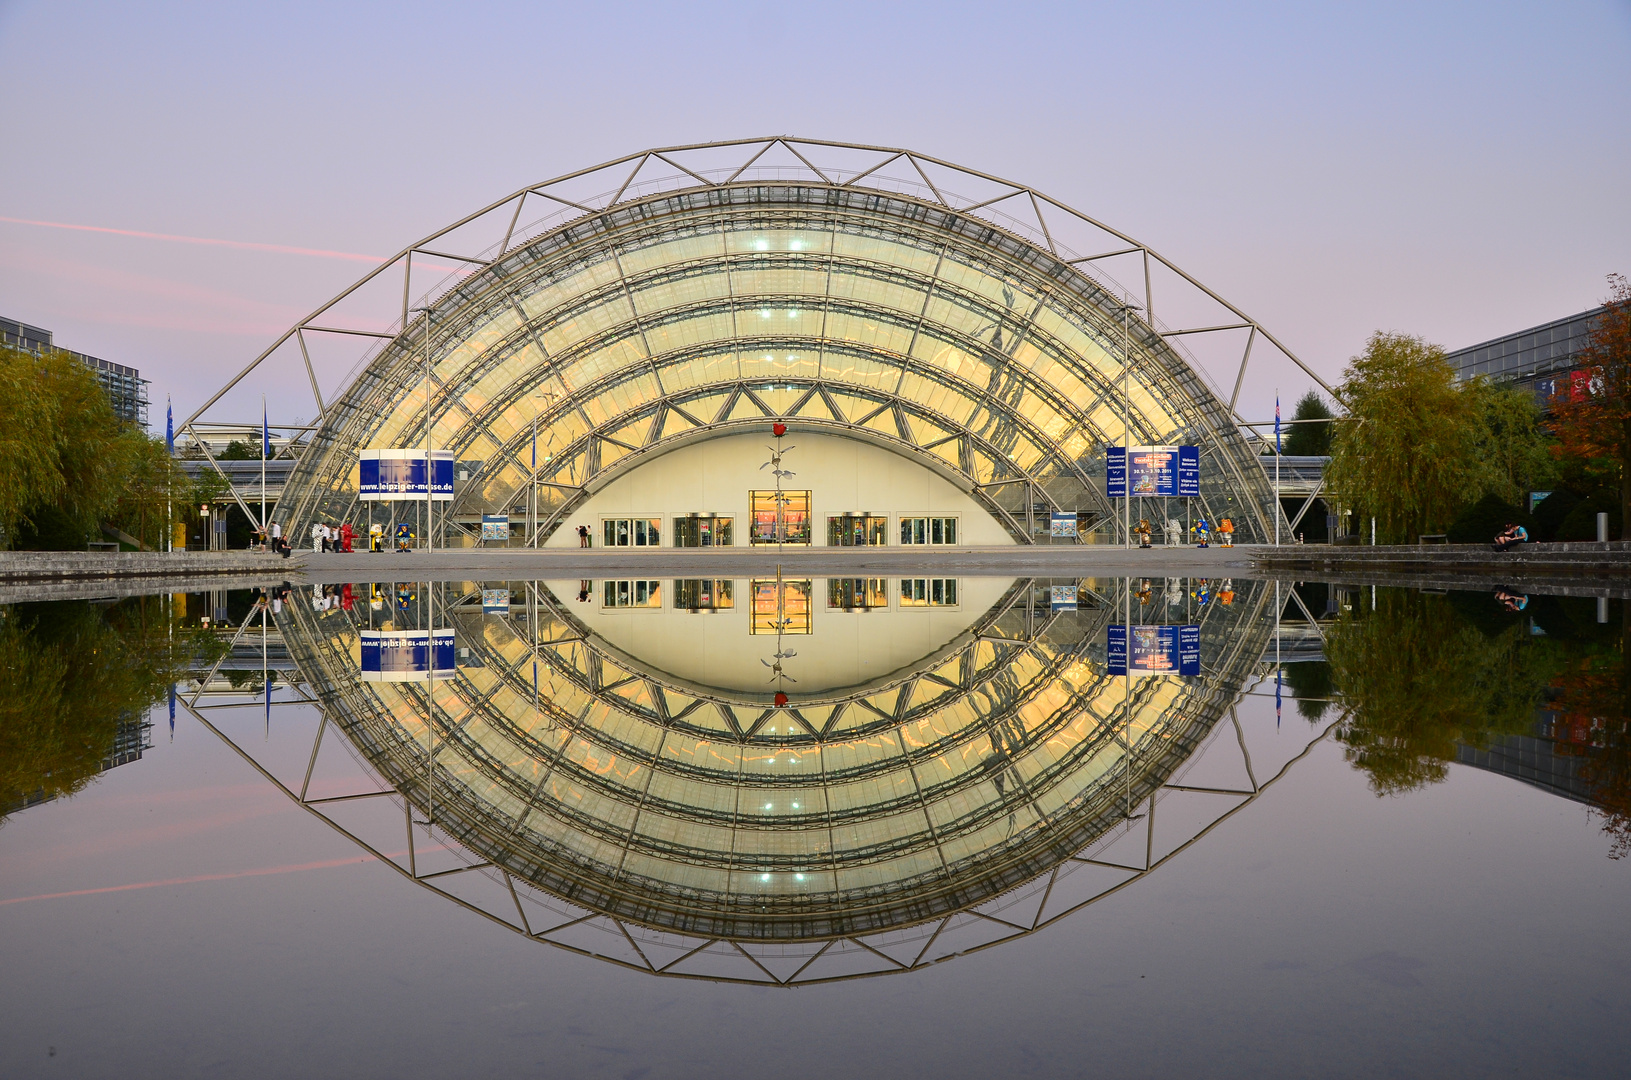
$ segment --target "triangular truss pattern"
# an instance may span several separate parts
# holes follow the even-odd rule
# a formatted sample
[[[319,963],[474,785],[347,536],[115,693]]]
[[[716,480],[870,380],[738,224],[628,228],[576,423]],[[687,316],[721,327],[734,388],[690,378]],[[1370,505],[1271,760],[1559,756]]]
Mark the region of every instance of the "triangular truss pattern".
[[[1339,720],[1313,734],[1286,739],[1269,714],[1241,717],[1235,708],[1199,750],[1196,759],[1129,810],[1125,822],[1052,869],[994,898],[934,920],[877,934],[785,943],[747,942],[688,936],[599,914],[565,901],[470,852],[437,822],[434,810],[412,803],[373,772],[326,716],[313,717],[315,702],[308,685],[283,683],[275,698],[233,693],[204,695],[216,672],[213,667],[180,702],[190,715],[234,750],[245,763],[302,808],[406,879],[475,914],[534,941],[658,976],[764,985],[803,985],[912,971],[1036,932],[1144,878],[1249,805],[1321,742]],[[868,708],[882,716],[912,691],[908,683]],[[668,704],[668,693],[641,680],[613,682],[613,689],[635,687]],[[722,706],[736,730],[760,720]],[[238,638],[259,625],[246,619]],[[825,720],[830,726],[844,709],[838,708]],[[951,683],[949,664],[939,678]],[[1222,777],[1245,778],[1237,786]]]
[[[268,363],[277,374],[276,393],[303,383],[310,405],[280,396],[276,430],[297,433],[315,429],[372,356],[397,336],[423,333],[424,312],[461,281],[549,231],[629,202],[678,191],[753,182],[782,181],[877,190],[914,198],[983,220],[1058,257],[1137,309],[1141,323],[1158,333],[1200,373],[1243,425],[1257,427],[1236,411],[1248,364],[1272,351],[1330,392],[1330,386],[1263,326],[1154,249],[1067,204],[1021,184],[911,150],[780,136],[648,149],[521,188],[410,244],[290,327],[178,425],[178,435],[198,441],[218,424],[243,424],[263,388],[250,378]],[[1207,364],[1185,345],[1209,336],[1228,341],[1227,347],[1200,350],[1213,360]],[[910,443],[915,435],[897,416],[901,436]],[[256,520],[259,514],[243,503],[244,512]]]

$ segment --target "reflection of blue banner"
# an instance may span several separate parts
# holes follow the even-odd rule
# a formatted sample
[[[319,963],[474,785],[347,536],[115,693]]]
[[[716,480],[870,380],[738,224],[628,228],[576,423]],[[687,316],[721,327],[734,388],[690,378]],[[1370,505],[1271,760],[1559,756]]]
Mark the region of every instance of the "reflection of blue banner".
[[[1199,457],[1198,446],[1136,446],[1131,448],[1107,447],[1107,497],[1126,498],[1129,479],[1135,497],[1199,497]]]
[[[1078,585],[1050,585],[1050,610],[1056,612],[1077,610],[1078,600]]]
[[[482,589],[482,608],[484,613],[508,614],[510,605],[510,591],[506,589]]]
[[[1172,674],[1192,676],[1200,674],[1200,639],[1198,626],[1136,626],[1112,625],[1107,628],[1107,674],[1133,676]]]
[[[383,449],[359,451],[359,500],[366,501],[404,500],[424,497],[426,493],[425,451],[421,449]],[[433,501],[452,501],[453,495],[454,455],[452,451],[431,451],[435,485],[431,496]]]
[[[402,682],[423,680],[428,675],[437,678],[450,678],[455,674],[454,631],[449,628],[435,630],[434,653],[434,670],[431,670],[430,630],[389,631],[360,630],[361,646],[361,679],[366,682]]]

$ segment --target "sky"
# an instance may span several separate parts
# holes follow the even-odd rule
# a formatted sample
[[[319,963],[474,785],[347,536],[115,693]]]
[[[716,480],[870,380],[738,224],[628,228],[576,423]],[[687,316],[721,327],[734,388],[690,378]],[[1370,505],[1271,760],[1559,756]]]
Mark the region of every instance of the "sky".
[[[157,427],[169,394],[182,416],[286,330],[386,255],[521,186],[652,146],[778,134],[904,147],[1031,185],[1147,243],[1269,329],[1330,383],[1374,330],[1406,331],[1454,349],[1594,307],[1607,293],[1606,274],[1631,271],[1631,79],[1631,0],[1557,0],[1551,3],[1202,4],[1174,2],[1046,4],[677,4],[49,3],[0,0],[0,147],[0,314],[55,331],[56,344],[138,367],[150,380]],[[1242,409],[1260,412],[1309,388],[1310,379],[1285,366],[1250,373]]]

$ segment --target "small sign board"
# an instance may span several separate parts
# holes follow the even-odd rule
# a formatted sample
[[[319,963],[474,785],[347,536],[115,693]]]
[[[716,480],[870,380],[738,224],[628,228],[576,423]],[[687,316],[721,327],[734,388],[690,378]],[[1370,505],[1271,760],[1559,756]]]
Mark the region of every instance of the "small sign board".
[[[1050,609],[1055,612],[1077,610],[1078,600],[1078,586],[1074,584],[1068,585],[1050,585]]]
[[[507,541],[510,536],[510,522],[507,514],[483,514],[481,522],[481,541]]]
[[[482,609],[484,614],[507,614],[510,606],[510,591],[506,588],[483,588],[482,593]]]
[[[1078,519],[1075,511],[1063,512],[1054,511],[1050,513],[1050,537],[1078,537]]]

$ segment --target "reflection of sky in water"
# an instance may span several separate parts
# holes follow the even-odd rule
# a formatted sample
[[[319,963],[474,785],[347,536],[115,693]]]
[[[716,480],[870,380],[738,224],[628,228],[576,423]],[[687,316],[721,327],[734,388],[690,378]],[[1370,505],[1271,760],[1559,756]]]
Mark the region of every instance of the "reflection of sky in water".
[[[543,1061],[579,1071],[663,1076],[677,1062],[730,1069],[739,1056],[718,1046],[721,1018],[781,1031],[802,1022],[849,1034],[821,1051],[819,1070],[868,1071],[880,1057],[915,1061],[954,1076],[1011,1068],[1016,1046],[1045,1063],[1109,1057],[1130,1073],[1210,1070],[1228,1045],[1258,1073],[1295,1072],[1339,1044],[1353,1071],[1610,1073],[1625,1049],[1613,1005],[1623,1000],[1625,866],[1604,858],[1605,841],[1579,805],[1483,769],[1450,767],[1447,781],[1379,800],[1333,739],[1319,742],[1254,800],[1149,874],[1052,927],[911,975],[783,995],[660,980],[559,950],[531,948],[519,935],[404,879],[258,776],[239,751],[310,799],[331,798],[370,772],[344,739],[310,759],[322,715],[286,682],[276,683],[270,730],[258,694],[221,692],[199,700],[229,742],[215,737],[182,707],[173,744],[159,706],[155,747],[69,800],[16,812],[0,831],[6,879],[0,902],[0,954],[11,973],[0,1058],[5,1075],[43,1074],[49,1045],[80,1075],[142,1073],[130,1064],[164,1060],[182,1074],[217,1060],[228,1074],[273,1069],[450,1074]],[[1273,633],[1254,639],[1253,671],[1224,704],[1225,724],[1175,771],[1155,806],[1153,842],[1142,818],[1072,861],[1052,889],[1080,899],[1202,828],[1248,758],[1259,783],[1277,774],[1336,716],[1305,720],[1289,692],[1277,721],[1272,678],[1261,681]],[[411,830],[421,877],[469,864],[440,830],[407,825],[402,805],[386,796],[326,804],[328,814],[359,834],[378,825],[377,855],[404,864]],[[1018,889],[941,932],[950,953],[967,950],[971,926],[1023,925],[1055,901]],[[1571,1025],[1525,1025],[1522,1041],[1501,1034],[1545,1004],[1536,986],[1570,986]],[[480,909],[480,868],[428,880]],[[618,935],[587,923],[574,945],[618,959]],[[995,724],[981,747],[989,755],[1023,743],[1025,732]],[[1532,933],[1561,902],[1584,933]],[[936,1004],[921,1022],[878,1029],[878,1016],[910,1016],[932,985]],[[927,939],[903,934],[878,949],[909,964]],[[1281,651],[1308,653],[1307,636],[1288,621]],[[993,681],[980,703],[1011,701],[1014,683]],[[226,663],[259,657],[252,627]],[[509,913],[548,910],[523,891]],[[764,959],[778,973],[809,952]],[[656,934],[631,943],[667,957]],[[782,1071],[814,1074],[814,1057]]]

